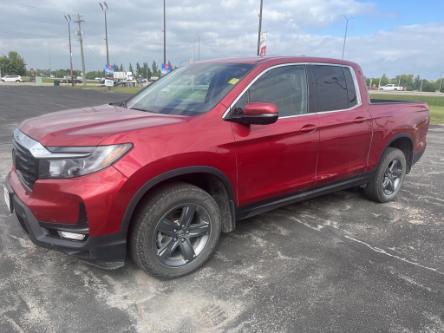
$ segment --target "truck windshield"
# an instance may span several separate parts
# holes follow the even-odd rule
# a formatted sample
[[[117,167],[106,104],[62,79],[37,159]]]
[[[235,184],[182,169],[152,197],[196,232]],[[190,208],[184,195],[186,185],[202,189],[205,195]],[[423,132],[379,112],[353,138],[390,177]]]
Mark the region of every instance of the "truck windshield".
[[[167,114],[194,115],[206,112],[213,108],[254,66],[253,64],[233,63],[203,63],[188,66],[174,71],[148,87],[132,98],[127,103],[127,108],[156,113]]]

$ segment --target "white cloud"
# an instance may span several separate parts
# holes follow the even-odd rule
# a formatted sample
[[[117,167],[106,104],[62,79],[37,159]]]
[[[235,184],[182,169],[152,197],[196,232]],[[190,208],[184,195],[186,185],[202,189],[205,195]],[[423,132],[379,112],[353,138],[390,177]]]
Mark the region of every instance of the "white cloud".
[[[66,13],[81,13],[86,21],[84,25],[84,42],[88,69],[102,68],[105,58],[103,16],[97,3],[89,0],[43,0],[38,2],[18,1],[0,3],[3,27],[0,31],[0,54],[14,49],[23,54],[30,67],[67,67],[68,62],[66,22],[62,16]],[[167,58],[177,65],[185,64],[189,58],[197,55],[197,39],[201,41],[201,58],[255,55],[257,35],[259,0],[209,0],[205,1],[187,0],[167,0]],[[343,15],[355,16],[355,21],[379,10],[371,3],[354,0],[284,0],[278,1],[264,0],[263,31],[267,32],[269,54],[277,55],[311,55],[331,57],[340,57],[343,37],[331,34],[325,35],[312,33],[320,28],[324,31],[332,24],[341,20]],[[444,36],[444,23],[429,23],[431,24],[402,26],[390,31],[380,31],[360,36],[355,33],[347,40],[346,57],[360,63],[368,75],[377,75],[383,72],[392,75],[402,72],[408,72],[435,77],[444,69],[440,68],[444,45],[440,42]],[[162,4],[160,0],[133,0],[123,1],[109,0],[109,36],[111,61],[124,64],[162,59],[163,38],[162,31]],[[73,35],[74,58],[76,67],[80,67],[78,40]]]

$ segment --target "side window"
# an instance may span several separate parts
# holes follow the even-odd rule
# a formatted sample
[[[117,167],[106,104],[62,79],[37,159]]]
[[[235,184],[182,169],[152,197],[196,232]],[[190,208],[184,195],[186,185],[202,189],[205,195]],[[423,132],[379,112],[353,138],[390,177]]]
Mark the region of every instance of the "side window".
[[[354,106],[358,103],[357,99],[357,95],[355,87],[355,85],[351,72],[350,68],[346,67],[343,67],[343,70],[346,82],[348,98],[348,106],[349,108]]]
[[[349,69],[341,66],[327,65],[310,65],[308,68],[310,83],[310,112],[334,111],[335,110],[347,109],[357,104],[356,93],[352,77]]]
[[[244,94],[238,101],[234,107],[235,109],[242,108],[248,103],[253,102],[267,102],[277,104],[280,117],[290,116],[307,112],[307,87],[305,70],[305,66],[299,65],[290,65],[284,66],[270,70],[261,76]]]

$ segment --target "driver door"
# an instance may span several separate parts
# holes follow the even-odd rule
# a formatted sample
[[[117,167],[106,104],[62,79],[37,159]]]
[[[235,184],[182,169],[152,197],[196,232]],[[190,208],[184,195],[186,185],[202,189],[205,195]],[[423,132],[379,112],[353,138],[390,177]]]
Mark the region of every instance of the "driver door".
[[[238,99],[233,108],[233,112],[251,102],[265,102],[277,105],[279,112],[279,119],[275,123],[267,125],[246,125],[232,122],[232,127],[235,139],[235,149],[237,161],[238,179],[238,197],[240,206],[246,205],[285,195],[314,185],[319,141],[319,115],[308,113],[308,94],[305,65],[285,65],[270,69],[262,73],[256,80]]]

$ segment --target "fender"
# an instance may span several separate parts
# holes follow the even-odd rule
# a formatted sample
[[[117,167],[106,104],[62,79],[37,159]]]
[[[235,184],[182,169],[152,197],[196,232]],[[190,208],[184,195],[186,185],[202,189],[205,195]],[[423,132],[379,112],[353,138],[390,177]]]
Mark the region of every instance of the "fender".
[[[412,156],[410,157],[413,157],[414,153],[413,151],[414,147],[414,142],[412,137],[410,133],[399,133],[389,138],[386,143],[383,150],[380,152],[378,160],[378,166],[379,164],[383,154],[390,145],[397,140],[401,138],[404,138],[409,139],[412,145]],[[412,166],[412,160],[408,161],[407,160],[408,165]]]
[[[213,167],[201,166],[190,166],[192,167],[187,167],[170,170],[155,177],[146,182],[134,195],[131,199],[125,211],[121,224],[121,231],[126,235],[135,209],[140,201],[147,192],[154,187],[159,184],[175,177],[196,173],[204,173],[213,175],[222,181],[229,197],[230,213],[234,224],[236,213],[235,215],[234,193],[230,182],[223,172]]]

